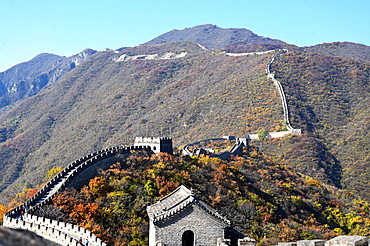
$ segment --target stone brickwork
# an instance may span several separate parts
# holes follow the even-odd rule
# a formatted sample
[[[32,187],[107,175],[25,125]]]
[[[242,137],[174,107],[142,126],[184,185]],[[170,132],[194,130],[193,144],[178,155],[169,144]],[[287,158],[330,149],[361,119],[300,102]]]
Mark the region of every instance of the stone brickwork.
[[[359,236],[355,235],[353,236],[341,235],[325,242],[325,246],[368,246],[369,244],[369,238],[368,238],[364,236]]]
[[[32,231],[48,240],[55,242],[62,245],[75,246],[81,246],[81,244],[77,242],[79,238],[88,238],[91,246],[107,246],[102,240],[97,237],[90,231],[84,228],[65,222],[61,222],[32,215],[29,215],[30,219],[22,220],[9,217],[4,217],[4,225],[9,228],[19,229],[23,229],[27,230]]]
[[[323,240],[318,239],[314,240],[303,240],[297,241],[297,246],[324,246],[326,241],[327,240]]]
[[[123,159],[125,155],[123,154],[116,154],[115,156],[111,157],[101,160],[96,160],[93,164],[88,166],[84,169],[80,169],[79,175],[75,175],[73,179],[72,179],[66,184],[66,188],[71,188],[79,190],[80,189],[91,179],[92,179],[97,176],[99,170],[105,170],[109,168],[112,164],[112,163],[116,163],[118,160],[122,160]]]
[[[194,233],[194,245],[201,246],[206,246],[217,245],[217,238],[224,238],[224,231],[227,224],[217,219],[213,216],[205,211],[196,204],[191,205],[165,222],[155,226],[156,228],[156,243],[161,242],[168,246],[175,246],[182,245],[182,237],[186,231],[190,231]]]

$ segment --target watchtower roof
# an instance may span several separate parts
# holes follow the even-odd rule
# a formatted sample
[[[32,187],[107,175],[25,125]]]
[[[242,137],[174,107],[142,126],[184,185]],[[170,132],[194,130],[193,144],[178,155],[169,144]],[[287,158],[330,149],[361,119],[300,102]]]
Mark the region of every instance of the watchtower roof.
[[[194,204],[200,207],[210,214],[217,218],[217,219],[222,221],[228,225],[232,225],[230,221],[220,214],[213,208],[198,198],[194,196],[191,190],[182,185],[168,195],[159,200],[158,202],[152,205],[147,207],[148,217],[155,222],[159,222],[164,220],[180,212],[187,207]]]

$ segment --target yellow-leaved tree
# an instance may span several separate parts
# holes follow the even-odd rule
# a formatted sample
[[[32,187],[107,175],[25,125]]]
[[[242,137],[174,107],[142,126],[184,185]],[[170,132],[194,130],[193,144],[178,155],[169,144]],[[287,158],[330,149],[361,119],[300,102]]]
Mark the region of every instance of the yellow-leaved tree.
[[[2,226],[3,222],[3,216],[6,211],[7,211],[7,207],[1,204],[0,205],[0,223]]]

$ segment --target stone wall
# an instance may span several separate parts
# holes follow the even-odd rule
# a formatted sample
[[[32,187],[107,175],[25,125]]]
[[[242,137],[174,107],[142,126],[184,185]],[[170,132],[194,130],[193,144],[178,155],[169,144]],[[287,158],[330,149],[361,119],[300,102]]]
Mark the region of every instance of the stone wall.
[[[224,53],[228,56],[235,56],[233,57],[242,56],[246,56],[257,55],[261,55],[277,51],[275,50],[269,50],[267,51],[260,52],[256,52],[240,53]]]
[[[128,147],[114,147],[98,151],[88,155],[73,162],[54,177],[41,189],[32,197],[23,204],[4,214],[4,227],[26,229],[34,232],[48,239],[63,245],[77,245],[76,240],[81,237],[87,239],[91,242],[91,246],[103,246],[107,245],[99,239],[91,232],[83,228],[67,223],[52,220],[42,217],[32,215],[32,212],[42,209],[43,206],[51,202],[51,199],[59,192],[68,187],[80,188],[96,175],[98,169],[104,169],[109,168],[110,164],[118,158],[132,153],[132,152],[144,150],[148,151],[152,150],[147,146],[132,146]],[[25,220],[21,220],[20,215],[21,211],[24,211],[27,206],[29,208],[27,216]]]
[[[312,240],[302,240],[295,242],[282,242],[277,245],[279,246],[368,246],[369,244],[369,238],[364,236],[352,235],[354,236],[341,235],[329,240],[316,239]]]
[[[102,240],[97,237],[90,231],[72,224],[56,221],[48,219],[42,217],[32,216],[33,217],[26,221],[9,217],[4,218],[4,226],[11,228],[23,229],[35,232],[37,234],[49,240],[57,243],[62,245],[77,246],[81,246],[78,242],[78,238],[88,238],[92,246],[107,246]]]
[[[283,114],[286,125],[288,131],[270,132],[267,136],[267,138],[279,138],[289,134],[295,133],[296,134],[301,134],[301,129],[294,129],[291,125],[289,119],[289,113],[284,91],[282,86],[280,82],[275,79],[274,74],[270,72],[270,68],[275,59],[280,55],[289,51],[286,49],[278,49],[276,50],[271,50],[263,52],[239,53],[226,53],[226,55],[231,56],[238,56],[259,55],[274,52],[279,52],[272,57],[270,61],[266,65],[266,69],[267,77],[271,79],[278,90],[280,95],[283,108]],[[227,159],[229,156],[238,154],[238,150],[242,147],[241,144],[236,144],[231,148],[237,151],[226,151],[221,153],[215,154],[211,154],[212,157],[217,157],[223,159]],[[196,155],[195,152],[191,152],[188,148],[191,146],[197,145],[201,142],[217,141],[226,140],[223,138],[212,138],[214,139],[209,139],[196,142],[185,146],[182,151],[183,155],[189,155],[191,156]],[[247,134],[246,139],[250,140],[259,139],[258,134]],[[244,145],[247,146],[247,144]]]
[[[266,69],[267,77],[271,79],[275,85],[279,92],[281,98],[283,109],[284,117],[284,121],[285,119],[287,129],[292,133],[301,133],[301,130],[299,129],[294,129],[291,125],[289,119],[289,113],[285,95],[283,88],[281,84],[278,80],[275,79],[274,74],[270,72],[270,68],[275,59],[282,54],[283,54],[289,51],[285,49],[282,50],[282,51],[277,54],[273,56],[269,63],[266,65]]]
[[[81,189],[88,181],[89,180],[97,176],[99,170],[105,170],[109,168],[112,164],[123,158],[124,155],[116,155],[116,156],[106,158],[106,159],[102,160],[98,160],[91,162],[89,166],[86,166],[86,168],[77,170],[80,171],[66,184],[66,188]]]

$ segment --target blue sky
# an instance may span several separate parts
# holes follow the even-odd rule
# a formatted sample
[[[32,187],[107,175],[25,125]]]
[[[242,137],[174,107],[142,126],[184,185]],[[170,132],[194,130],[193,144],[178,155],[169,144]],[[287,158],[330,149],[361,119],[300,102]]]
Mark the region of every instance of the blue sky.
[[[21,62],[29,60],[41,53],[46,52],[64,56],[69,56],[77,53],[86,48],[101,50],[108,48],[115,49],[126,46],[135,46],[146,42],[160,35],[173,29],[182,29],[203,24],[213,24],[223,28],[246,28],[259,35],[282,40],[286,42],[300,46],[308,46],[326,42],[347,41],[370,45],[370,0],[262,0],[189,0],[185,1],[171,0],[156,1],[136,0],[0,0],[0,72],[5,70]]]

